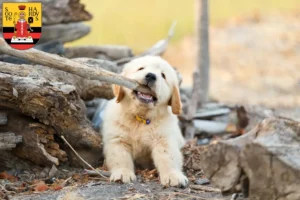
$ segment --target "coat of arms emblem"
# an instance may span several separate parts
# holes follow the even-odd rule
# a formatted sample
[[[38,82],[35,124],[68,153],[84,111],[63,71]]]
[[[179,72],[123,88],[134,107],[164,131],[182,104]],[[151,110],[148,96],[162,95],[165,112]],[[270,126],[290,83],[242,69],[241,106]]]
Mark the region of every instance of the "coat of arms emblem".
[[[14,3],[7,2],[3,2],[2,9],[2,15],[3,37],[8,44],[12,47],[16,49],[23,50],[31,48],[38,42],[41,36],[42,26],[42,6],[40,2],[12,2]]]

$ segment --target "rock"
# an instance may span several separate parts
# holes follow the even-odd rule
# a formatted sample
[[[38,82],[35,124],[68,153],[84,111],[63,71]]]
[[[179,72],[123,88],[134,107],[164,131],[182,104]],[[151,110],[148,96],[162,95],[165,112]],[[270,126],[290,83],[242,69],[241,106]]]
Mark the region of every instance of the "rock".
[[[233,193],[243,191],[246,195],[249,191],[249,199],[252,200],[300,200],[300,192],[299,188],[300,180],[300,123],[286,118],[277,118],[273,117],[264,120],[249,132],[239,137],[213,144],[206,148],[199,147],[198,151],[193,150],[193,161],[190,168],[201,168],[204,172],[205,176],[210,179],[211,183],[219,188],[224,192],[229,192]]]

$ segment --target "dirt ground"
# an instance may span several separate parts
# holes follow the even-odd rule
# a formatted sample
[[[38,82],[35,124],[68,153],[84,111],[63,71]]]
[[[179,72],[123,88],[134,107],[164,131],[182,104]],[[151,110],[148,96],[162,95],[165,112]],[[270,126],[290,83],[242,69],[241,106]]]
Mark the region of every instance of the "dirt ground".
[[[35,199],[46,200],[54,199],[61,200],[91,200],[126,199],[186,199],[212,199],[224,200],[229,198],[222,198],[221,194],[212,192],[201,192],[198,194],[189,193],[189,189],[183,189],[171,188],[165,189],[161,186],[154,182],[144,184],[138,183],[124,184],[101,182],[92,182],[78,188],[70,188],[56,192],[45,192],[42,194],[29,195],[27,196],[25,195],[13,198],[15,200],[37,200]]]
[[[234,19],[223,25],[218,27],[211,27],[210,32],[210,51],[211,59],[210,94],[212,98],[222,102],[248,104],[260,104],[272,107],[291,107],[300,105],[300,25],[299,20],[300,16],[300,12],[288,15],[275,14],[266,16],[257,14],[245,19]],[[196,47],[195,38],[190,36],[186,38],[175,46],[170,47],[165,56],[166,59],[179,69],[183,76],[183,85],[190,85],[192,81],[191,77],[195,64],[195,57]]]

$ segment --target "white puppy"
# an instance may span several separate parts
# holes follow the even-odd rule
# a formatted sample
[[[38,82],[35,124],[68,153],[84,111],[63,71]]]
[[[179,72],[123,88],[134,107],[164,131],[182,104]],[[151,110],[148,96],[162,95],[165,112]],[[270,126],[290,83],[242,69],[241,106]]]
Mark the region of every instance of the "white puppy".
[[[141,84],[148,86],[152,90],[151,94],[146,94],[128,89],[117,85],[113,85],[113,90],[116,98],[108,103],[104,116],[103,130],[104,154],[106,159],[106,163],[111,173],[110,180],[115,181],[120,180],[125,183],[136,179],[134,171],[134,163],[148,169],[154,164],[159,173],[161,184],[173,186],[185,186],[188,180],[182,172],[183,157],[180,151],[184,144],[184,140],[179,127],[177,117],[173,114],[180,114],[181,110],[181,104],[178,86],[178,81],[175,70],[165,61],[159,57],[153,56],[145,56],[132,61],[125,66],[122,73],[124,76],[135,80]]]

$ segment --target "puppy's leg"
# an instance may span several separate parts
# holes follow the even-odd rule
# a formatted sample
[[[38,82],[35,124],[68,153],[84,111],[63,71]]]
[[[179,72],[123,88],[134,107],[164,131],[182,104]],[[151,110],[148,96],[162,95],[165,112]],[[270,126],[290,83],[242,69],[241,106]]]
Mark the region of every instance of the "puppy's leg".
[[[159,142],[153,147],[152,152],[152,157],[155,165],[160,175],[160,178],[161,184],[165,185],[176,186],[186,186],[188,182],[188,180],[184,174],[182,172],[182,164],[183,160],[182,155],[179,149],[175,147],[168,146],[167,142]]]
[[[128,182],[136,180],[136,177],[134,173],[134,165],[133,160],[128,148],[121,143],[109,143],[104,146],[104,152],[106,159],[106,163],[111,173],[110,180],[113,181],[121,180],[124,183],[128,183]]]

